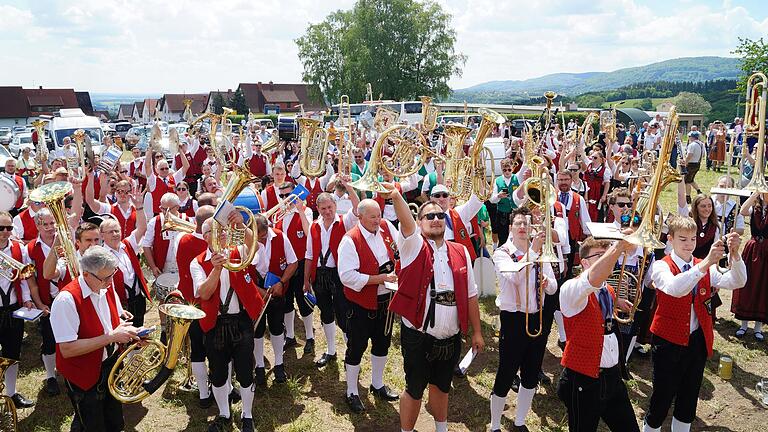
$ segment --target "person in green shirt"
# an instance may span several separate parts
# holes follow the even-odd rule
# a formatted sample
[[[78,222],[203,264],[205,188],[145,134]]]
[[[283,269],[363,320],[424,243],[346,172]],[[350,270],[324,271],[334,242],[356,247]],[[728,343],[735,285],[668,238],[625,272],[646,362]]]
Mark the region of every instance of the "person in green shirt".
[[[512,193],[516,190],[519,185],[517,177],[513,172],[512,161],[504,158],[501,162],[502,175],[496,178],[493,185],[493,192],[489,200],[492,203],[496,204],[497,209],[495,218],[492,222],[492,226],[494,249],[499,245],[506,243],[509,233],[509,215],[516,206],[512,197]]]

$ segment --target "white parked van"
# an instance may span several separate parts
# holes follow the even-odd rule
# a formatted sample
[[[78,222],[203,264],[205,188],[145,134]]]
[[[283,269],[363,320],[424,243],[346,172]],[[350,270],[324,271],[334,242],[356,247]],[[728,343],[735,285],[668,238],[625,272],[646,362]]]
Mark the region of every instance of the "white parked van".
[[[93,147],[94,153],[101,154],[101,144],[103,136],[102,126],[99,119],[93,116],[86,116],[80,108],[73,108],[71,109],[60,109],[59,116],[52,118],[49,124],[49,129],[53,142],[54,150],[56,154],[63,154],[62,145],[64,137],[72,136],[76,130],[83,129],[90,137]]]

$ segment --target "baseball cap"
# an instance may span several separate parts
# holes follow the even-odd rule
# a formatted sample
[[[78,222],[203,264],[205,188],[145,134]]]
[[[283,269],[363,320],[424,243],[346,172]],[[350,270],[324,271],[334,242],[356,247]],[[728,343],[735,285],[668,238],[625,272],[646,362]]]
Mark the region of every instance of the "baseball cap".
[[[433,195],[439,193],[449,193],[449,192],[448,188],[445,185],[439,184],[434,187],[433,188],[430,194]]]

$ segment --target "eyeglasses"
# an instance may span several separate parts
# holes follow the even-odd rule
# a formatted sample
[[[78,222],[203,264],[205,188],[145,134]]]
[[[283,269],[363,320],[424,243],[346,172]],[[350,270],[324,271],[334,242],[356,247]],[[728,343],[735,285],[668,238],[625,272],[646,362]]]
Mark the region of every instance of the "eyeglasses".
[[[169,171],[169,168],[165,167],[167,168],[158,168],[158,171]]]
[[[88,272],[86,272],[90,274],[101,283],[104,284],[116,274],[117,270],[117,268],[115,268],[113,272],[108,276],[104,278],[101,278],[94,273]]]
[[[616,205],[620,208],[627,208],[631,206],[631,203],[627,202],[616,202],[615,205]]]
[[[510,168],[506,168],[508,169],[502,169],[503,172],[509,172],[514,171]]]
[[[426,219],[431,221],[436,219],[434,218],[436,218],[441,221],[445,219],[446,215],[442,212],[432,212],[434,213],[430,213],[422,215],[422,219]]]
[[[586,257],[582,257],[581,260],[589,259],[603,255],[604,255],[604,251],[590,255]]]
[[[189,189],[185,188],[178,188],[175,190],[180,191],[186,191]]]
[[[0,232],[5,231],[12,231],[13,227],[14,226],[0,226]]]
[[[450,195],[446,192],[442,192],[440,193],[436,193],[431,195],[432,197],[437,198],[448,198],[449,196]]]

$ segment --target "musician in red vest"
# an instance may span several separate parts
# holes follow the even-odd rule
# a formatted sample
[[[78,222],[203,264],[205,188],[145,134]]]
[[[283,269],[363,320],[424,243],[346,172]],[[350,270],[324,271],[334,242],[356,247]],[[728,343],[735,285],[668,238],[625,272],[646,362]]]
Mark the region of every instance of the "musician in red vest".
[[[587,224],[592,221],[586,201],[577,193],[573,192],[571,188],[573,181],[574,173],[569,170],[560,170],[556,176],[557,200],[555,204],[555,215],[562,218],[566,221],[568,237],[567,242],[563,243],[563,252],[567,257],[567,265],[566,278],[570,279],[573,275],[573,269],[575,257],[578,250],[578,244],[591,234]]]
[[[460,244],[444,240],[445,214],[439,204],[428,202],[421,206],[415,223],[404,198],[394,189],[390,195],[401,223],[398,249],[401,255],[401,269],[398,274],[398,287],[390,306],[390,311],[402,316],[401,341],[406,387],[400,397],[400,419],[401,431],[412,432],[419,415],[424,390],[429,387],[429,412],[434,418],[436,432],[447,432],[448,397],[454,372],[462,351],[462,334],[467,334],[471,324],[472,330],[471,344],[473,352],[478,353],[484,348],[476,286],[468,251]]]
[[[304,297],[303,285],[304,279],[304,256],[306,251],[307,237],[312,219],[312,210],[304,205],[304,201],[298,200],[275,225],[275,229],[284,233],[290,242],[294,253],[297,258],[297,268],[291,277],[284,295],[284,303],[285,349],[293,347],[297,345],[294,326],[295,316],[294,302],[298,305],[299,310],[304,326],[307,340],[303,350],[306,355],[314,352],[313,307],[308,304]],[[283,183],[279,189],[281,199],[288,196],[295,187],[289,183]]]
[[[307,188],[310,193],[306,200],[306,204],[313,212],[313,217],[317,217],[316,199],[322,191],[326,191],[329,182],[335,172],[332,163],[326,161],[325,167],[326,169],[324,175],[321,177],[314,177],[303,175],[300,168],[301,164],[299,163],[295,163],[292,168],[290,175],[296,180],[297,184],[300,184]],[[327,155],[323,155],[325,158]]]
[[[277,162],[272,169],[273,183],[262,189],[261,193],[262,201],[267,205],[263,211],[270,210],[278,204],[282,200],[281,196],[280,187],[286,184],[286,170],[285,165],[281,162]]]
[[[258,227],[258,240],[261,246],[254,266],[249,269],[251,276],[256,282],[262,297],[267,298],[266,310],[261,318],[255,325],[254,341],[255,379],[257,385],[265,385],[266,379],[264,356],[264,335],[268,325],[274,356],[273,369],[276,383],[283,383],[287,381],[287,374],[285,370],[283,355],[285,343],[285,328],[284,297],[289,287],[289,282],[298,268],[297,256],[287,235],[276,229],[269,228],[266,218],[259,214],[254,217]],[[275,279],[279,280],[272,285],[266,287],[266,281]]]
[[[337,267],[349,308],[347,314],[347,347],[345,359],[347,390],[345,394],[347,404],[354,413],[364,412],[365,408],[359,396],[358,381],[361,360],[370,339],[371,343],[371,359],[372,381],[369,389],[372,394],[381,400],[390,401],[397,400],[399,396],[382,382],[391,340],[391,332],[385,332],[391,291],[385,287],[384,282],[396,283],[397,239],[398,233],[389,221],[382,219],[380,207],[373,199],[364,199],[358,205],[359,223],[346,233],[339,246]]]
[[[61,248],[59,236],[56,234],[52,248],[58,253],[46,255],[43,267],[43,275],[44,279],[61,281],[65,280],[70,281],[71,277],[68,268],[66,259],[63,255]],[[91,222],[84,222],[79,224],[75,232],[75,252],[78,258],[91,247],[99,244],[101,240],[99,227]]]
[[[22,177],[16,174],[16,165],[17,161],[13,158],[9,158],[5,162],[4,166],[5,170],[0,174],[8,178],[14,182],[17,188],[18,193],[16,201],[10,211],[12,216],[16,216],[24,205],[28,191],[26,183]]]
[[[246,139],[246,144],[243,152],[243,156],[240,160],[242,166],[247,165],[252,175],[260,178],[272,174],[273,168],[269,156],[261,152],[263,142],[257,138],[254,142],[250,135]]]
[[[45,207],[44,203],[29,201],[27,208],[16,215],[13,219],[13,233],[15,237],[21,240],[25,244],[36,238],[38,234],[37,228],[35,222],[35,217],[38,211]]]
[[[443,209],[447,216],[446,221],[445,240],[449,240],[457,242],[465,246],[467,249],[473,262],[477,257],[474,246],[471,239],[473,233],[472,226],[472,220],[482,208],[483,204],[473,192],[468,201],[463,204],[453,207],[448,188],[445,185],[439,184],[432,188],[430,196],[432,202],[436,202]]]
[[[150,147],[147,152],[144,165],[145,174],[147,178],[147,191],[149,192],[146,196],[144,205],[147,209],[148,217],[158,215],[161,211],[161,198],[167,193],[173,193],[176,184],[184,180],[187,171],[191,163],[185,158],[181,158],[182,168],[172,173],[167,161],[163,158],[155,162],[155,155]],[[186,144],[182,143],[180,149],[181,153],[186,151]]]
[[[353,207],[344,215],[337,215],[336,210],[336,202],[331,194],[324,192],[318,196],[317,205],[320,216],[310,227],[305,255],[306,263],[304,275],[304,292],[314,291],[320,311],[321,321],[327,344],[326,351],[315,363],[318,368],[324,367],[330,362],[336,362],[336,322],[342,330],[346,331],[346,316],[347,306],[337,269],[338,247],[345,233],[357,224],[357,218],[356,214],[359,198],[350,184],[348,177],[339,180],[346,188],[351,198]]]
[[[117,197],[117,201],[113,205],[106,202],[97,200],[94,194],[93,183],[89,181],[85,191],[85,202],[95,214],[111,214],[120,226],[121,232],[127,236],[137,228],[137,206],[142,208],[144,199],[137,192],[134,197],[134,191],[129,181],[123,180],[116,183],[115,193]],[[142,218],[146,221],[146,213]]]
[[[56,297],[51,308],[51,322],[56,342],[56,365],[59,372],[65,379],[67,390],[75,412],[73,423],[78,423],[83,431],[118,431],[124,428],[122,404],[113,397],[108,389],[107,381],[109,373],[117,359],[117,345],[138,341],[138,329],[129,322],[121,321],[122,308],[114,290],[109,288],[117,268],[117,262],[113,254],[101,246],[94,246],[85,252],[80,260],[81,275],[63,288]]]
[[[610,180],[612,176],[611,170],[606,166],[604,154],[602,150],[593,150],[590,155],[590,159],[585,157],[585,161],[588,165],[584,173],[584,180],[589,188],[587,192],[587,203],[590,219],[596,222],[602,222],[607,211],[607,195],[609,191]]]
[[[141,149],[135,146],[131,150],[133,159],[128,165],[128,174],[130,178],[136,179],[140,187],[146,186],[146,176],[144,172],[144,156],[142,156]]]
[[[181,181],[175,185],[175,192],[179,198],[180,206],[179,213],[191,218],[195,217],[196,212],[199,206],[198,202],[190,193],[190,185],[185,181]]]
[[[621,240],[613,245],[607,240],[597,240],[589,236],[580,246],[581,262],[584,270],[579,277],[566,281],[560,289],[560,303],[568,336],[561,363],[565,368],[560,376],[557,392],[558,397],[564,402],[568,411],[569,431],[596,432],[601,418],[611,431],[640,431],[623,379],[629,379],[620,347],[621,341],[618,323],[614,319],[614,302],[621,311],[628,311],[633,305],[624,299],[617,299],[615,290],[605,282],[611,274],[618,259],[623,253],[635,251],[636,246]]]
[[[178,273],[178,266],[176,260],[176,242],[175,240],[179,233],[176,231],[162,229],[165,219],[165,212],[168,211],[170,215],[184,219],[188,219],[186,216],[179,213],[179,200],[176,194],[169,192],[162,196],[160,203],[160,209],[162,212],[148,221],[146,233],[141,243],[148,266],[155,277],[163,273]]]
[[[232,272],[223,267],[228,260],[236,261],[248,255],[247,245],[252,245],[253,233],[247,229],[244,245],[233,250],[229,257],[222,253],[214,253],[211,249],[211,229],[214,221],[211,217],[203,223],[202,234],[209,246],[206,250],[190,262],[190,270],[195,296],[200,298],[200,308],[207,314],[199,323],[204,335],[204,341],[210,369],[209,377],[219,414],[209,427],[211,431],[228,430],[232,422],[229,403],[229,365],[232,361],[234,374],[241,386],[242,410],[242,422],[241,431],[253,431],[252,407],[254,398],[253,383],[254,360],[253,353],[253,321],[257,319],[264,306],[262,298],[248,272]],[[245,229],[241,212],[230,212],[229,224]],[[226,231],[219,230],[221,242],[226,241]],[[257,242],[254,247],[259,247]]]
[[[525,430],[525,419],[530,409],[539,379],[539,375],[547,340],[544,323],[539,320],[545,299],[541,296],[542,290],[546,296],[554,294],[558,288],[551,264],[536,263],[546,236],[543,231],[534,233],[531,229],[530,212],[526,206],[512,210],[510,214],[509,238],[505,244],[496,249],[493,255],[493,261],[500,279],[500,293],[497,299],[500,309],[500,322],[499,363],[492,392],[490,397],[491,431],[501,430],[500,422],[507,396],[519,369],[520,381],[513,430]],[[518,262],[532,262],[533,264],[520,268],[514,268]],[[540,328],[542,333],[534,337],[529,335],[538,333]]]
[[[189,143],[186,147],[186,151],[181,151],[174,157],[172,169],[177,172],[182,169],[184,165],[182,158],[182,153],[185,157],[189,165],[183,180],[189,185],[190,189],[189,194],[193,197],[197,191],[197,179],[202,176],[202,168],[203,162],[206,158],[207,154],[200,146],[199,141],[196,137],[189,138]]]
[[[677,216],[668,222],[668,237],[674,252],[659,261],[655,262],[651,268],[651,276],[656,288],[657,308],[651,326],[653,337],[653,390],[648,411],[645,418],[645,431],[659,431],[674,401],[672,428],[675,432],[688,432],[695,417],[699,391],[707,358],[713,355],[713,316],[712,300],[715,288],[733,290],[744,286],[747,279],[746,265],[742,259],[739,250],[741,240],[739,234],[734,232],[716,240],[704,260],[693,257],[693,253],[696,248],[697,230],[696,222],[690,217]],[[730,252],[730,270],[723,274],[715,267],[724,255],[726,243]]]
[[[35,306],[31,299],[30,286],[35,283],[34,277],[25,280],[17,279],[12,283],[7,277],[1,277],[0,282],[0,344],[2,357],[20,361],[21,348],[24,331],[24,320],[13,318],[12,313],[23,306],[30,309]],[[21,263],[28,261],[26,248],[21,242],[10,239],[12,231],[12,218],[9,212],[1,211],[0,216],[0,251],[8,256]],[[25,408],[33,406],[34,402],[27,399],[21,394],[16,392],[16,383],[19,366],[15,364],[7,369],[5,373],[5,394],[11,397],[17,408]]]
[[[202,234],[202,227],[204,222],[213,216],[215,209],[210,205],[204,205],[197,210],[195,218],[196,222],[196,231],[192,233],[182,233],[177,238],[177,262],[179,269],[179,280],[178,289],[189,304],[200,304],[200,299],[195,294],[189,264],[209,247]],[[191,369],[197,383],[205,383],[208,379],[208,371],[205,362],[205,346],[199,320],[195,320],[190,325],[188,333],[190,340],[190,353]],[[204,409],[208,408],[215,402],[208,385],[198,385],[199,397],[199,406]]]

